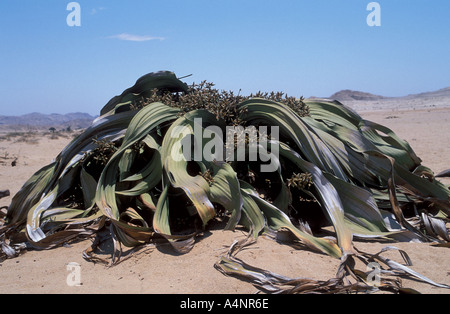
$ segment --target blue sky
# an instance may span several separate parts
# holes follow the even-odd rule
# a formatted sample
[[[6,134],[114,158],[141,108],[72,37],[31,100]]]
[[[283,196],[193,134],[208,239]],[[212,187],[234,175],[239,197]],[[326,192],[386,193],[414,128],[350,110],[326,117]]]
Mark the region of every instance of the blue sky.
[[[220,89],[239,91],[245,94],[260,91],[283,91],[292,96],[328,96],[342,89],[359,90],[387,96],[402,96],[413,93],[435,90],[450,86],[450,0],[377,0],[381,7],[381,27],[369,27],[366,21],[368,0],[169,0],[164,1],[142,0],[79,0],[81,11],[81,27],[69,27],[66,22],[68,0],[0,0],[0,115],[18,115],[32,112],[55,113],[84,112],[96,115],[108,100],[134,84],[139,77],[153,71],[170,70],[181,76],[192,74],[185,82],[212,81]]]

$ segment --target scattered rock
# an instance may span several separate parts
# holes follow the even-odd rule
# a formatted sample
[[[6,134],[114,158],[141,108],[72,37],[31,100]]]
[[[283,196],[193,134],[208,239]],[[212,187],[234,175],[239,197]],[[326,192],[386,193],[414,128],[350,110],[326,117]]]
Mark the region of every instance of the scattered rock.
[[[10,196],[10,191],[8,190],[2,190],[4,191],[0,191],[0,199],[6,197]]]

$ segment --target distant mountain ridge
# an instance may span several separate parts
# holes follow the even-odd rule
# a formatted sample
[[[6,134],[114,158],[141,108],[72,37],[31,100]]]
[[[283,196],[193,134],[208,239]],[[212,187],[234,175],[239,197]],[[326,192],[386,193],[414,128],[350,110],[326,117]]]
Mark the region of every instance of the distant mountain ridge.
[[[404,99],[433,98],[450,97],[450,86],[436,91],[426,92],[415,94],[411,94],[406,96],[394,97],[389,97],[377,95],[365,92],[349,90],[342,90],[331,95],[329,99],[337,100],[342,102],[349,101],[372,101],[394,99]]]
[[[420,94],[414,94],[402,97],[405,98],[429,98],[446,97],[450,97],[450,87],[448,87],[436,91],[419,93]]]
[[[82,113],[78,112],[77,113],[59,114],[44,114],[35,112],[19,116],[8,116],[0,115],[0,125],[24,125],[46,127],[62,127],[60,126],[68,127],[85,128],[91,125],[92,121],[96,118],[86,113]]]
[[[439,108],[450,107],[450,86],[436,91],[425,92],[398,97],[387,97],[358,91],[348,90],[342,90],[326,98],[339,101],[357,111],[360,112],[365,111],[392,110],[413,110]]]
[[[342,90],[326,98],[339,101],[349,106],[358,111],[394,109],[410,109],[421,108],[444,107],[450,107],[450,86],[436,91],[426,92],[399,97],[389,97],[377,95],[365,92],[350,90]],[[89,114],[80,112],[64,114],[44,114],[35,112],[19,116],[10,116],[0,115],[0,126],[24,126],[65,128],[70,127],[73,129],[89,127],[95,118]],[[311,99],[316,99],[319,97],[311,97]]]

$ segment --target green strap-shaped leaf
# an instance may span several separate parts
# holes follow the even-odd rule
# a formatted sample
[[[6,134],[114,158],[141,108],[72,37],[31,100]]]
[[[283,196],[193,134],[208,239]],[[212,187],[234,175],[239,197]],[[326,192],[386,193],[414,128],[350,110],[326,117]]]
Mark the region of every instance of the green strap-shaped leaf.
[[[88,209],[92,208],[95,204],[95,198],[97,185],[97,181],[94,179],[92,175],[90,175],[82,166],[80,173],[80,179],[83,195],[85,208]]]
[[[56,166],[56,162],[48,165],[37,172],[28,180],[13,198],[7,213],[6,220],[8,224],[14,224],[19,223],[27,219],[28,212],[42,197],[43,192],[47,189],[47,186],[53,177]]]
[[[278,126],[280,129],[280,135],[292,139],[301,151],[308,161],[314,164],[322,170],[332,173],[340,178],[345,180],[347,178],[338,161],[326,145],[321,140],[318,136],[309,131],[307,125],[291,110],[287,107],[281,104],[262,99],[252,99],[241,103],[238,107],[242,112],[241,116],[247,123],[256,124],[261,122],[271,126]]]
[[[310,173],[312,177],[313,184],[317,192],[323,209],[328,216],[336,231],[338,241],[344,255],[352,253],[353,247],[353,235],[351,231],[347,226],[345,222],[343,205],[335,188],[325,177],[321,170],[313,164],[304,160],[300,155],[284,144],[280,142],[280,155],[284,156],[294,163],[305,172]]]
[[[241,187],[241,193],[243,202],[242,213],[240,224],[247,228],[247,229],[251,231],[253,238],[257,239],[260,233],[264,230],[266,223],[265,218],[261,210],[258,205],[255,201],[247,191]],[[241,181],[241,185],[245,184],[245,182]]]
[[[327,239],[315,237],[300,230],[293,225],[287,215],[278,208],[259,197],[258,193],[248,183],[242,182],[242,189],[247,195],[251,195],[258,207],[262,212],[267,221],[268,227],[276,231],[283,229],[287,229],[293,233],[303,244],[314,250],[327,254],[336,258],[340,258],[342,254],[340,248],[333,242]]]
[[[134,227],[124,223],[120,222],[120,210],[117,203],[116,196],[116,184],[119,178],[119,167],[120,159],[125,151],[137,142],[141,140],[150,133],[155,131],[156,127],[169,122],[175,120],[178,110],[167,106],[161,103],[153,103],[140,110],[134,117],[130,124],[124,137],[122,145],[111,158],[101,174],[98,184],[96,198],[96,203],[105,216],[111,219],[115,225],[115,230],[123,230],[117,233],[119,240],[128,243],[134,242],[130,238],[130,233],[139,238],[139,230],[141,230],[143,238],[148,238],[148,229],[140,227]]]
[[[168,201],[169,203],[168,195],[169,185],[166,185],[162,193],[159,198],[156,208],[156,211],[153,220],[153,227],[156,232],[165,236],[169,236],[172,234],[169,222],[169,206]]]
[[[235,228],[241,217],[241,213],[243,202],[240,190],[240,185],[235,171],[230,165],[224,162],[214,162],[210,163],[214,173],[213,182],[209,191],[209,197],[211,202],[221,204],[231,215],[231,216],[226,227],[227,230],[232,230]]]
[[[197,110],[187,114],[185,117],[181,117],[171,125],[164,138],[161,150],[161,156],[165,171],[170,182],[173,187],[182,189],[193,203],[204,225],[206,225],[211,219],[215,217],[215,209],[208,196],[210,188],[209,183],[200,175],[192,175],[188,173],[189,156],[185,156],[187,153],[183,151],[183,148],[190,147],[192,143],[195,147],[203,151],[203,137],[193,133],[197,130],[203,132],[203,126],[192,126],[195,119],[199,118],[205,123],[217,120],[214,115],[204,110]],[[183,141],[196,141],[193,143],[188,142],[187,146],[183,146]],[[205,156],[201,156],[201,160],[196,160],[201,162]]]
[[[167,71],[161,71],[159,72],[150,73],[143,76],[136,81],[135,85],[125,90],[121,95],[113,97],[101,110],[101,115],[105,115],[109,113],[114,114],[116,107],[120,107],[120,104],[129,104],[133,101],[141,99],[150,96],[153,89],[158,89],[159,91],[180,92],[188,92],[188,86],[179,80],[173,72]]]
[[[164,188],[164,189],[159,199],[156,207],[156,211],[153,220],[153,227],[155,232],[159,234],[168,240],[172,247],[180,253],[185,253],[191,250],[193,246],[194,242],[195,233],[186,235],[176,235],[172,234],[170,223],[169,200],[168,193],[170,186],[168,183]]]

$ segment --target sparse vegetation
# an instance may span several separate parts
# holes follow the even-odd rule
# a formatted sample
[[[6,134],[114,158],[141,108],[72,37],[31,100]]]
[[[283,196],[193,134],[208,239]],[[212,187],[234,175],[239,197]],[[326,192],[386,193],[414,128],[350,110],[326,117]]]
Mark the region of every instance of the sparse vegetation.
[[[38,142],[38,138],[39,136],[37,132],[31,131],[19,132],[21,131],[15,131],[13,132],[8,132],[1,136],[0,137],[0,141],[13,142],[32,144],[36,144]]]
[[[45,137],[54,140],[61,138],[66,138],[75,137],[84,130],[79,130],[75,132],[73,131],[68,131],[65,129],[58,131],[56,129],[53,131],[20,131],[8,132],[0,136],[0,141],[11,142],[23,143],[32,144],[38,144],[41,137]]]

